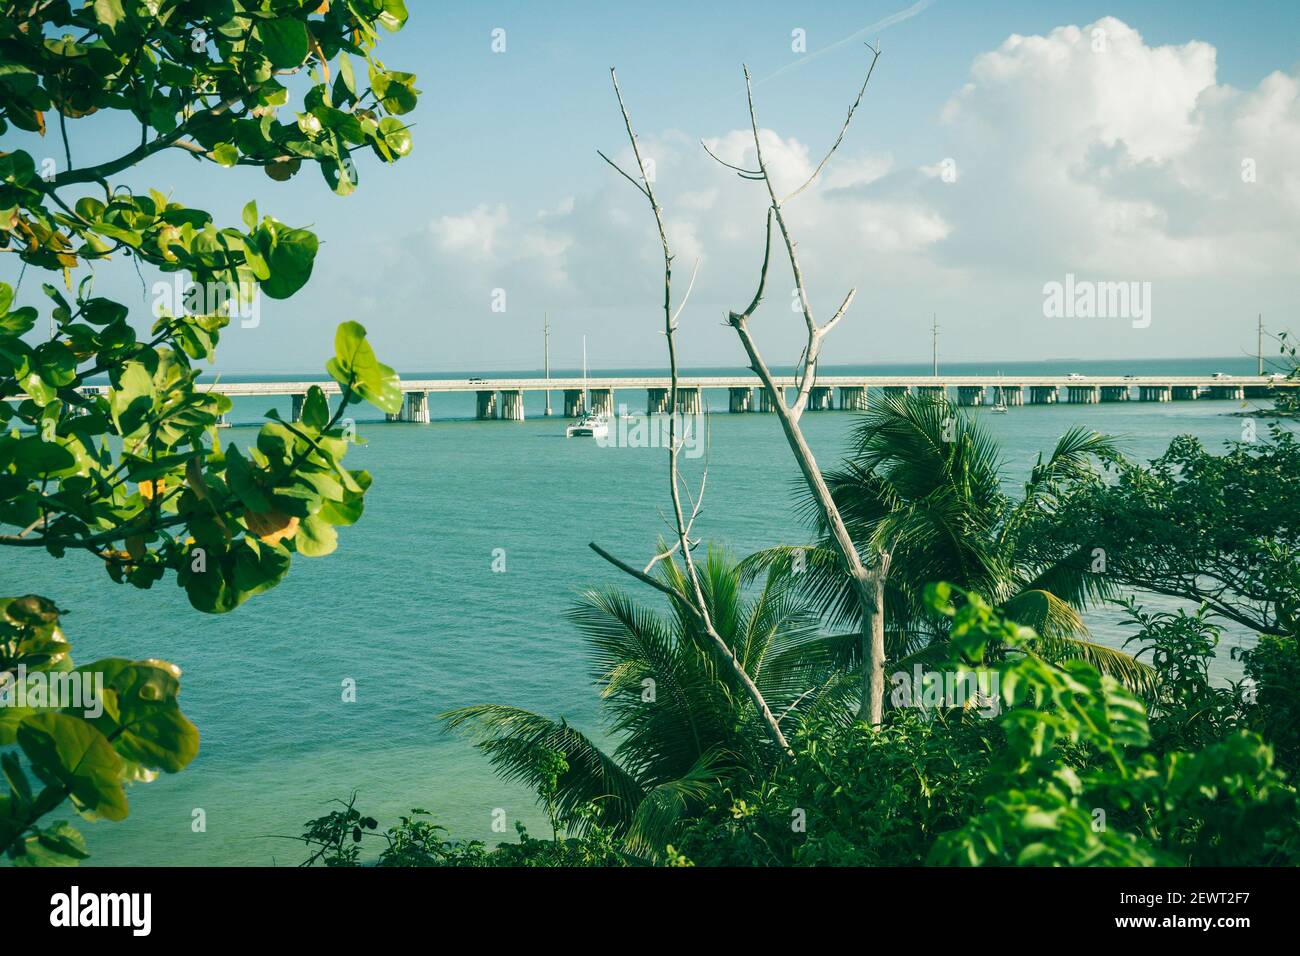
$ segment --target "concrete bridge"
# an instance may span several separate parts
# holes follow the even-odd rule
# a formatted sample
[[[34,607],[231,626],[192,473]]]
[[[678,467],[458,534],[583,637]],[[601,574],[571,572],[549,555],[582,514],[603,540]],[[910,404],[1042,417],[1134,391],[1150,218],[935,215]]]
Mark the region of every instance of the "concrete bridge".
[[[1249,397],[1266,398],[1274,387],[1297,388],[1300,384],[1262,376],[1014,376],[944,376],[819,376],[809,396],[809,411],[867,409],[869,393],[931,395],[971,407],[992,403],[1000,386],[1006,405],[1069,403],[1090,404],[1129,401],[1162,402],[1204,399],[1239,400]],[[476,418],[522,421],[524,417],[523,393],[545,391],[560,393],[562,400],[555,409],[567,418],[579,417],[588,412],[613,415],[617,391],[641,391],[647,395],[647,414],[667,413],[670,383],[664,374],[613,378],[590,378],[585,381],[574,378],[450,379],[403,380],[405,399],[401,411],[388,416],[390,421],[429,422],[429,393],[473,392],[476,396]],[[704,390],[727,390],[730,413],[773,412],[769,396],[753,376],[682,376],[678,386],[678,412],[696,414],[705,411]],[[338,394],[341,388],[334,381],[219,383],[208,388],[231,397],[291,395],[294,420],[299,418],[308,388],[317,384],[328,394]],[[776,383],[790,391],[798,386],[797,378],[783,375]]]

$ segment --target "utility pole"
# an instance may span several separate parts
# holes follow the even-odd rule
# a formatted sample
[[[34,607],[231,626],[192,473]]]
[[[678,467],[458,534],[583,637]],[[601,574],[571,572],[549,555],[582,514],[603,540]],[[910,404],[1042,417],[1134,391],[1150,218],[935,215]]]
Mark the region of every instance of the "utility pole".
[[[1264,332],[1262,324],[1262,312],[1257,315],[1257,344],[1258,366],[1258,375],[1263,376],[1265,372],[1263,353],[1263,342]]]
[[[547,381],[547,388],[545,392],[545,408],[544,415],[548,417],[552,416],[551,396],[549,386],[549,322],[547,313],[544,313],[544,374]]]
[[[938,368],[938,347],[939,327],[937,324],[937,313],[932,313],[932,375],[937,377],[939,373]]]

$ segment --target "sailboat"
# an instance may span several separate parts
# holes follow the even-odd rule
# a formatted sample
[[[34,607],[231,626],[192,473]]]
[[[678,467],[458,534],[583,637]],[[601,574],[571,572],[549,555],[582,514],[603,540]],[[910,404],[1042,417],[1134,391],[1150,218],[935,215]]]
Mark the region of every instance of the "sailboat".
[[[582,437],[603,438],[608,435],[608,421],[602,416],[588,412],[577,422],[566,427],[566,437]],[[586,338],[584,334],[583,341],[583,406],[585,410],[589,404],[587,380],[588,375],[587,362]]]
[[[1005,397],[1000,375],[998,384],[996,387],[996,401],[991,407],[991,412],[999,414],[1005,414],[1008,410],[1008,406],[1005,401]]]

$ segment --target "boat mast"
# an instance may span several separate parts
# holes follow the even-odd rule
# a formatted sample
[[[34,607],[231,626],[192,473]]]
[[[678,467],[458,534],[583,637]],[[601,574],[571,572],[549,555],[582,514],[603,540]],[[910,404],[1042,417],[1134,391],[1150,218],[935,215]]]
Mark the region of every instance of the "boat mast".
[[[584,415],[589,413],[589,406],[588,385],[587,380],[588,376],[587,365],[587,352],[586,337],[584,333],[583,340],[583,411]]]
[[[549,326],[548,315],[544,312],[544,370],[547,386],[545,393],[545,408],[544,415],[549,418],[552,414],[551,395],[549,384]]]
[[[939,373],[938,368],[938,348],[939,328],[937,324],[937,313],[932,313],[932,375],[937,377]]]

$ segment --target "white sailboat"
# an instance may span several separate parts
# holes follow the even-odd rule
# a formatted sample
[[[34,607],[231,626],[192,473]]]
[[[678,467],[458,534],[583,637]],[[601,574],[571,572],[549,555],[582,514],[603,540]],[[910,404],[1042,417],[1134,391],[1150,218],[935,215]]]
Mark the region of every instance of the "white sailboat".
[[[1004,414],[1008,412],[1008,405],[1006,404],[1004,390],[1002,384],[1001,373],[999,376],[999,382],[996,388],[996,401],[991,407],[991,412],[999,414]]]
[[[582,437],[603,438],[608,435],[608,421],[602,416],[588,412],[577,422],[566,426],[566,437]],[[586,338],[584,334],[583,341],[583,406],[584,410],[588,409],[589,402],[587,382],[587,361]]]

